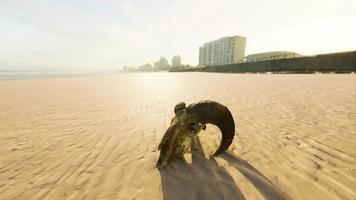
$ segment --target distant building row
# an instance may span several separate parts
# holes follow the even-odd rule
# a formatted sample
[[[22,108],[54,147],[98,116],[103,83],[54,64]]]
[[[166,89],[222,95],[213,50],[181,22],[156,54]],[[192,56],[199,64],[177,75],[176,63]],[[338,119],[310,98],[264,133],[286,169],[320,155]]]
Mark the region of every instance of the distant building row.
[[[231,37],[225,37],[206,43],[199,48],[199,66],[211,66],[224,65],[245,62],[254,62],[258,61],[278,59],[289,58],[294,58],[302,55],[292,52],[286,51],[278,51],[261,53],[248,55],[249,56],[245,57],[246,37],[236,35]]]
[[[176,55],[178,56],[174,56],[171,61],[171,66],[170,66],[168,61],[165,57],[161,57],[160,60],[154,63],[154,67],[158,69],[160,69],[172,67],[178,67],[182,66],[181,59],[180,55]]]
[[[172,67],[182,67],[181,58],[178,54],[177,56],[174,56],[171,61],[171,65],[170,66],[168,61],[165,57],[161,57],[159,61],[155,62],[153,67],[150,63],[143,64],[145,65],[140,66],[138,70],[145,71],[157,70],[161,70],[166,69]]]

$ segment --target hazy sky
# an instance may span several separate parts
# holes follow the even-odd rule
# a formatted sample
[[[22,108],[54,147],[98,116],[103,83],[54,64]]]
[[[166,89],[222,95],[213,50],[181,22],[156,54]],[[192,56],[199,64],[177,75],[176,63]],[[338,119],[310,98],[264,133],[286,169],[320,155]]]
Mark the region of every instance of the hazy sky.
[[[160,56],[165,56],[170,60],[173,55],[180,54],[184,62],[195,66],[198,62],[198,47],[204,43],[225,36],[241,35],[247,37],[246,54],[277,50],[287,50],[305,54],[310,54],[349,50],[356,50],[356,0],[277,0],[267,1],[247,0],[243,1],[237,0],[0,0],[0,70],[100,70],[114,68],[119,68],[124,65],[131,65],[135,66],[158,60]]]

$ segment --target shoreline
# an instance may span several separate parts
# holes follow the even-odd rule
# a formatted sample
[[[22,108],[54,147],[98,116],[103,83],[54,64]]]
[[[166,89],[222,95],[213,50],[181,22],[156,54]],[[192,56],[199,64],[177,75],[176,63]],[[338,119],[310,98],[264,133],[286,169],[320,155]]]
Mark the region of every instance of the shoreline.
[[[229,72],[222,72],[212,71],[214,72],[206,71],[136,71],[134,72],[128,72],[110,73],[88,74],[60,74],[54,75],[20,76],[0,76],[0,82],[6,81],[25,80],[47,79],[56,78],[86,77],[107,76],[113,76],[123,74],[141,74],[148,73],[146,74],[172,73],[170,74],[179,73],[205,73],[228,74],[251,75],[272,75],[270,74],[277,75],[275,74],[284,75],[316,75],[320,74],[327,75],[345,75],[349,74],[352,75],[356,74],[355,72],[307,72],[309,73],[302,72],[298,73],[294,72],[254,72],[256,73],[248,72],[243,73]]]

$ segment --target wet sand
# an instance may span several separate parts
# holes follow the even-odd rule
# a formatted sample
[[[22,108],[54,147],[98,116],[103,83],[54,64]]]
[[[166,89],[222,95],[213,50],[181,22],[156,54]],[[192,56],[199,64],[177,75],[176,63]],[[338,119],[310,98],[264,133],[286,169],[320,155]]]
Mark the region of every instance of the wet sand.
[[[64,77],[19,80],[0,80],[0,199],[206,199],[301,199],[356,199],[356,75],[308,74],[298,75],[188,73],[138,73],[102,76]],[[173,115],[173,106],[180,101],[188,103],[206,99],[215,100],[228,106],[234,116],[237,130],[235,139],[228,152],[214,158],[210,157],[219,144],[220,134],[216,126],[210,125],[199,135],[200,147],[193,153],[193,162],[190,166],[179,159],[159,171],[154,166],[159,154],[157,147]]]

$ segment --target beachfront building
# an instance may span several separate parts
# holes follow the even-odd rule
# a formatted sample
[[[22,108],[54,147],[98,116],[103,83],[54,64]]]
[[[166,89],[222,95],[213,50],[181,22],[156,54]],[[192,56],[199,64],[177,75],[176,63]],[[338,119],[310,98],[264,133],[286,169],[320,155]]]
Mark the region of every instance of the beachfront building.
[[[160,60],[154,63],[154,67],[156,70],[160,70],[168,68],[169,66],[168,60],[164,57],[161,57]]]
[[[268,52],[253,54],[247,56],[246,58],[246,62],[254,62],[268,60],[282,59],[300,57],[301,55],[299,54],[294,52],[284,51],[275,51],[271,52]]]
[[[172,67],[181,67],[182,65],[181,63],[181,59],[180,55],[176,55],[178,56],[174,56],[171,61]]]
[[[139,67],[139,70],[142,71],[152,71],[153,69],[152,65],[149,63],[147,63]]]
[[[220,39],[205,43],[204,45],[199,48],[199,66],[208,66],[223,65],[243,62],[245,55],[246,37],[235,35],[237,36],[219,38]]]

